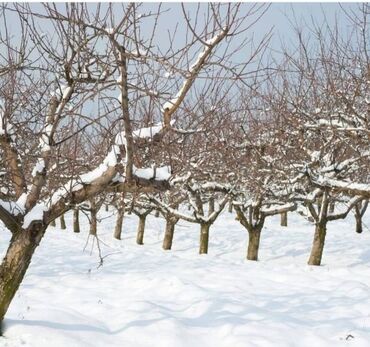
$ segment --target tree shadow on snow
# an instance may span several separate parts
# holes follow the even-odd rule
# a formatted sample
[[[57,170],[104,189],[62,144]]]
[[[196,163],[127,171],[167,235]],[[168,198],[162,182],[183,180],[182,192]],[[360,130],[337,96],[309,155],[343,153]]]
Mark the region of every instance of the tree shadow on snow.
[[[10,328],[14,326],[26,326],[45,327],[50,329],[72,331],[86,331],[98,332],[106,334],[110,334],[112,332],[108,328],[95,326],[94,325],[73,323],[74,324],[63,323],[44,320],[33,320],[25,319],[21,320],[9,319],[4,320],[3,332],[6,337],[6,331]]]

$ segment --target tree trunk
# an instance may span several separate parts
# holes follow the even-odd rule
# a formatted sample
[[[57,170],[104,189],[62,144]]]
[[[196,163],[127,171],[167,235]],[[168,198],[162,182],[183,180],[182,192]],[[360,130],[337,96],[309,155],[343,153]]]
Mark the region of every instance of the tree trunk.
[[[122,227],[123,223],[124,213],[124,209],[118,209],[117,217],[115,227],[114,234],[114,238],[118,240],[121,240]]]
[[[160,212],[161,211],[157,210],[155,212],[155,216],[157,219],[160,215]]]
[[[60,217],[60,227],[63,231],[64,230],[66,229],[66,225],[64,215],[63,213]]]
[[[258,259],[258,254],[260,241],[261,229],[256,228],[248,232],[249,238],[247,254],[247,258],[248,260],[257,261]]]
[[[233,212],[233,209],[232,200],[230,200],[228,206],[228,212],[231,213]]]
[[[207,254],[208,252],[209,234],[210,224],[201,224],[200,239],[200,243],[199,254]]]
[[[362,216],[359,214],[355,213],[356,227],[356,232],[358,233],[362,233],[363,230],[362,225]]]
[[[105,204],[105,211],[108,212],[109,210],[109,205],[107,204]]]
[[[91,210],[90,230],[90,235],[96,236],[97,234],[97,210],[93,208]]]
[[[329,211],[330,213],[334,213],[335,209],[335,203],[334,202],[330,202],[329,207]]]
[[[280,225],[286,227],[288,226],[288,216],[287,212],[283,212],[280,214],[281,220],[281,221]]]
[[[53,227],[56,227],[56,223],[55,220],[52,220],[49,225]]]
[[[75,233],[79,233],[80,232],[79,215],[79,209],[76,207],[73,211],[73,230]]]
[[[140,215],[139,218],[139,222],[137,230],[137,237],[136,241],[138,245],[143,245],[144,231],[145,229],[146,215]]]
[[[172,217],[167,217],[166,220],[165,234],[162,247],[165,250],[171,250],[175,227],[177,220]]]
[[[214,212],[215,208],[215,201],[214,197],[211,197],[209,200],[209,204],[208,215],[210,215]]]
[[[0,266],[0,336],[1,334],[1,324],[11,302],[21,283],[28,268],[35,250],[43,236],[45,231],[45,227],[36,224],[32,229],[15,231],[12,237],[6,254]]]
[[[356,205],[355,204],[354,212],[356,224],[356,232],[358,233],[362,233],[363,229],[362,228],[362,217],[366,210],[367,205],[364,206],[364,208],[363,210],[362,203],[363,202],[361,202]]]
[[[310,257],[308,263],[310,265],[317,265],[317,266],[321,265],[322,256],[324,247],[326,232],[326,223],[317,223],[315,229],[315,233],[312,247]]]

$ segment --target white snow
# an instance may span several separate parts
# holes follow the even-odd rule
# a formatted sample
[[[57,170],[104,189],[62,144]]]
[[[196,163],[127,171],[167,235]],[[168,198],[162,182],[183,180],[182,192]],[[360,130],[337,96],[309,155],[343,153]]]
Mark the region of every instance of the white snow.
[[[18,199],[16,203],[19,208],[19,213],[22,213],[22,215],[25,211],[25,207],[28,195],[27,193],[22,193],[20,197]]]
[[[43,158],[38,158],[38,159],[34,167],[32,172],[32,176],[35,177],[38,173],[42,173],[45,168],[45,163]]]
[[[173,73],[167,71],[164,73],[164,77],[167,78],[171,78],[173,75]]]
[[[0,206],[8,212],[16,216],[21,213],[24,213],[24,209],[22,205],[18,205],[17,203],[9,201],[5,201],[1,199],[0,200]]]
[[[125,146],[127,145],[126,136],[125,138],[125,133],[126,132],[122,131],[118,133],[115,138],[115,144],[118,146],[124,145]]]
[[[169,101],[168,101],[164,104],[163,104],[162,108],[163,110],[170,109],[177,103],[179,99],[182,95],[186,86],[187,82],[186,80],[185,80],[182,85],[182,86],[174,98]]]
[[[133,167],[133,171],[134,175],[135,175],[140,178],[147,179],[149,180],[150,179],[154,178],[154,172],[153,168],[136,168],[134,165]]]
[[[54,91],[50,92],[50,95],[53,96],[62,97],[62,99],[66,99],[71,90],[71,87],[67,85],[63,84],[61,84],[59,88],[58,88]]]
[[[119,93],[118,97],[117,98],[120,104],[121,102],[122,104],[122,93]]]
[[[156,125],[149,127],[143,128],[133,131],[133,135],[134,137],[145,138],[150,138],[157,134],[158,133],[163,129],[163,127],[162,123],[157,123]]]
[[[53,126],[53,124],[47,123],[43,130],[39,141],[39,145],[41,149],[42,152],[49,151],[50,149],[50,138],[52,134]]]
[[[171,167],[169,166],[164,166],[156,169],[156,179],[159,180],[169,180],[169,179],[171,175]]]
[[[324,186],[343,188],[344,189],[361,191],[364,193],[370,193],[370,184],[365,184],[352,182],[348,182],[329,178],[325,177],[318,177],[317,182],[318,183]]]
[[[161,246],[164,227],[163,219],[149,216],[143,246],[135,245],[137,216],[125,216],[122,241],[112,240],[114,218],[106,218],[98,227],[105,264],[98,268],[99,259],[90,239],[87,249],[83,251],[86,242],[88,230],[86,218],[81,214],[81,234],[74,234],[71,229],[71,214],[66,216],[68,230],[63,231],[58,228],[50,228],[37,250],[28,272],[5,318],[5,337],[0,338],[0,346],[57,347],[67,346],[82,347],[102,346],[169,347],[313,347],[369,346],[370,337],[370,255],[369,250],[370,234],[366,228],[362,234],[354,233],[354,218],[329,224],[322,267],[311,267],[306,265],[315,227],[296,214],[289,214],[289,228],[279,227],[279,216],[268,218],[261,239],[260,262],[245,261],[247,233],[234,218],[233,214],[224,213],[211,228],[209,254],[200,256],[198,252],[199,232],[197,225],[180,222],[176,229],[172,251],[162,251]],[[0,230],[0,256],[4,255],[10,233]],[[363,222],[369,225],[369,214]],[[100,217],[108,217],[105,211]]]
[[[76,191],[82,188],[84,184],[90,184],[96,179],[100,177],[111,167],[115,166],[117,163],[117,156],[120,152],[119,145],[113,145],[112,148],[103,161],[98,167],[84,174],[82,174],[77,178],[71,180],[62,187],[55,191],[50,199],[45,203],[49,208],[57,203],[61,199],[71,192]]]
[[[67,99],[67,98],[70,93],[72,89],[70,86],[64,86],[62,89],[62,97],[63,99]]]
[[[150,168],[137,168],[133,165],[133,173],[138,177],[149,180],[150,179],[163,180],[167,180],[170,178],[171,174],[171,168],[170,166],[166,166],[155,168],[154,167]]]
[[[145,49],[139,48],[138,50],[136,49],[129,52],[130,53],[134,56],[137,57],[141,56],[145,56],[147,55],[147,51]]]
[[[47,207],[42,203],[38,203],[25,215],[23,223],[23,228],[28,228],[32,222],[37,221],[42,221],[44,212],[47,211]]]

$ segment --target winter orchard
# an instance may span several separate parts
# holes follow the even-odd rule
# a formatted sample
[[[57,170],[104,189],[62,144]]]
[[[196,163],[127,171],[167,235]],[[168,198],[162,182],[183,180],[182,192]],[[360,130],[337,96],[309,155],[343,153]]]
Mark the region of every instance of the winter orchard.
[[[12,236],[5,257],[0,266],[0,321],[2,321],[45,233],[59,217],[63,227],[63,214],[73,209],[73,231],[79,233],[79,213],[89,215],[91,236],[99,237],[98,211],[105,206],[115,209],[117,218],[112,237],[120,240],[125,216],[132,213],[138,216],[137,243],[143,244],[147,216],[152,213],[161,214],[166,222],[163,239],[163,249],[170,250],[178,221],[183,220],[197,225],[199,232],[199,254],[207,254],[213,225],[225,209],[234,214],[248,236],[247,260],[257,260],[261,233],[267,217],[280,214],[282,227],[288,223],[288,213],[295,211],[312,221],[312,247],[307,264],[320,266],[328,223],[354,213],[356,219],[355,232],[362,233],[362,220],[370,197],[369,162],[370,107],[369,8],[366,4],[347,14],[352,29],[348,37],[336,27],[314,25],[309,35],[301,28],[296,28],[296,45],[274,57],[269,50],[270,31],[257,42],[250,39],[254,24],[262,18],[269,6],[261,4],[201,4],[191,16],[186,6],[182,6],[185,36],[172,32],[166,33],[166,45],[159,44],[163,32],[158,29],[167,14],[159,5],[156,11],[142,14],[139,4],[88,6],[83,4],[44,5],[35,9],[32,5],[2,4],[0,12],[0,140],[1,164],[0,219]],[[8,31],[10,13],[19,26],[18,35]]]

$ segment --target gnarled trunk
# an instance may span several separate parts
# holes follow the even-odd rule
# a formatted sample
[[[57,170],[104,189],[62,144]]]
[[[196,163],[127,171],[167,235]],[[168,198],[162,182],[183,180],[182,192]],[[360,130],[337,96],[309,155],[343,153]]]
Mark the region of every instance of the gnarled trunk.
[[[90,228],[90,235],[96,236],[97,234],[97,210],[93,208],[91,210]]]
[[[139,218],[139,222],[137,230],[137,237],[136,241],[138,245],[143,245],[144,232],[145,230],[146,215],[140,215]]]
[[[77,208],[76,207],[73,211],[73,230],[75,233],[79,233],[80,232],[79,215],[79,209]]]
[[[122,227],[123,223],[124,213],[124,209],[118,209],[117,217],[115,227],[114,234],[114,238],[118,240],[121,240]]]
[[[326,224],[325,222],[323,223],[317,223],[315,229],[315,233],[312,247],[310,257],[308,263],[310,265],[315,265],[319,266],[321,263],[324,246],[326,233]]]
[[[356,232],[358,233],[362,233],[363,230],[362,225],[362,216],[359,214],[355,213],[356,227]]]
[[[206,254],[208,253],[209,235],[210,224],[201,224],[200,237],[200,243],[199,254]]]
[[[254,228],[253,230],[249,230],[248,232],[249,238],[248,243],[247,258],[248,260],[257,261],[258,259],[258,254],[260,241],[261,229],[259,228]]]
[[[356,232],[358,233],[362,233],[363,230],[362,225],[362,218],[364,214],[366,211],[368,204],[366,201],[364,205],[361,202],[355,205],[354,212],[356,223]]]
[[[13,233],[7,252],[0,266],[0,336],[1,334],[1,324],[11,302],[22,281],[30,263],[35,250],[43,236],[46,229],[44,226],[37,225],[27,230],[19,230]]]
[[[63,231],[64,230],[66,229],[66,225],[64,215],[63,213],[60,217],[60,227]]]
[[[166,221],[165,234],[162,247],[165,250],[171,250],[172,246],[173,239],[175,227],[176,224],[178,219],[177,218],[169,217],[165,219],[167,220]]]
[[[233,212],[233,209],[232,200],[230,200],[228,206],[228,212],[231,213]]]
[[[280,214],[281,220],[280,225],[286,227],[288,226],[288,216],[287,212],[283,212]]]

